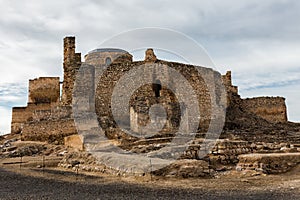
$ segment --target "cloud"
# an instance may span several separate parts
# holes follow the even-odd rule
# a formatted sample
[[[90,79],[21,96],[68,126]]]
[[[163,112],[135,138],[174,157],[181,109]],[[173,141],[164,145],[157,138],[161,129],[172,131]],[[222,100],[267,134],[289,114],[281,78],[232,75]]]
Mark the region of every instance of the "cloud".
[[[0,106],[20,105],[24,105],[26,104],[27,94],[27,84],[21,83],[0,83]]]
[[[27,98],[27,84],[21,83],[2,83],[4,82],[0,83],[0,134],[8,133],[10,132],[11,116],[12,107],[23,106],[27,105],[26,104]]]
[[[9,133],[11,117],[11,111],[8,107],[4,107],[0,106],[0,114],[1,112],[0,117],[0,135],[3,134]]]
[[[233,72],[233,76],[236,84],[240,86],[241,89],[245,90],[258,87],[280,86],[286,84],[290,84],[290,82],[298,82],[300,75],[300,57],[298,56],[300,53],[300,41],[297,41],[290,43],[283,41],[275,41],[265,40],[259,42],[255,41],[244,43],[243,44],[242,52],[237,52],[236,55],[229,55],[225,53],[225,56],[219,56],[216,61],[220,67],[220,71],[225,71],[230,68]],[[223,66],[225,62],[228,66]]]

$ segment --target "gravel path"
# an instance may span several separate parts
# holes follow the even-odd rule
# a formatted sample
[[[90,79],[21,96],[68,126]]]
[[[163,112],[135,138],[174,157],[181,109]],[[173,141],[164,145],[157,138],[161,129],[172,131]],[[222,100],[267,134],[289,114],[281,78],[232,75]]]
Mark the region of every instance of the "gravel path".
[[[245,194],[244,192],[212,191],[209,192],[204,189],[187,189],[148,187],[141,185],[127,183],[120,181],[106,181],[102,178],[83,175],[85,181],[66,181],[27,176],[5,170],[0,168],[0,178],[1,182],[0,193],[0,199],[106,199],[184,199],[261,199],[296,199],[300,198],[299,194],[288,193],[279,193],[266,191],[257,193],[249,193]],[[65,176],[72,176],[76,177],[75,174],[70,173]]]

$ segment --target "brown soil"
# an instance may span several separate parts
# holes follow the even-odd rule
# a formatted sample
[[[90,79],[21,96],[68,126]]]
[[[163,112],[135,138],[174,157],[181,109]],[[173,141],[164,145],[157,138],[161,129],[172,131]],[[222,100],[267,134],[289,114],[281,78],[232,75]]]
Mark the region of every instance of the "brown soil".
[[[238,172],[234,170],[220,173],[214,178],[192,179],[180,179],[144,176],[136,177],[118,177],[100,173],[85,172],[62,169],[53,167],[37,168],[40,163],[41,158],[24,157],[22,161],[26,162],[20,166],[18,158],[14,158],[2,159],[0,165],[0,178],[1,182],[0,195],[0,199],[100,199],[198,199],[281,199],[300,199],[300,166],[295,167],[294,169],[286,173],[277,175],[263,175],[253,172]],[[59,162],[60,157],[47,157],[45,163],[46,167],[51,163]]]

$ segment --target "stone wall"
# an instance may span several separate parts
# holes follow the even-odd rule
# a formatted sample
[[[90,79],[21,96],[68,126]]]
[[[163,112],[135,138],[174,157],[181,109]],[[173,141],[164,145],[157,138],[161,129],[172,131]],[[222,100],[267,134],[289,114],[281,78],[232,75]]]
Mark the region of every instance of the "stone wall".
[[[225,75],[222,75],[222,79],[224,84],[227,89],[227,91],[237,94],[238,94],[238,87],[233,85],[232,84],[232,80],[231,71],[227,71]]]
[[[43,103],[59,103],[60,99],[60,86],[59,77],[42,77],[33,80],[29,80],[29,88],[28,103],[36,103],[34,104]]]
[[[234,98],[239,98],[238,91],[238,87],[233,85],[232,84],[232,80],[231,71],[227,71],[225,75],[222,75],[222,80],[227,92],[227,107],[231,106],[230,105],[234,100]]]
[[[46,112],[55,106],[59,105],[60,95],[60,88],[59,77],[42,77],[34,80],[29,80],[29,84],[28,101],[27,107],[13,107],[12,112],[11,133],[20,133],[24,124],[25,123],[33,120],[36,112]]]
[[[222,81],[221,78],[221,74],[211,69],[207,68],[171,62],[157,60],[154,65],[157,68],[153,71],[160,72],[151,74],[147,72],[152,64],[147,62],[141,61],[129,63],[112,63],[105,71],[99,79],[99,81],[96,92],[96,111],[99,118],[100,125],[105,129],[112,128],[116,128],[115,118],[112,114],[112,108],[111,103],[114,90],[120,78],[130,71],[138,68],[144,70],[146,77],[134,77],[135,81],[143,79],[151,83],[154,80],[169,80],[165,84],[166,88],[162,87],[159,98],[155,96],[155,92],[151,85],[145,85],[139,88],[133,95],[128,106],[129,107],[133,108],[134,112],[138,113],[138,121],[140,125],[146,125],[149,121],[149,117],[145,116],[149,113],[149,108],[154,104],[161,103],[166,106],[168,113],[168,105],[170,108],[170,120],[175,121],[174,117],[176,117],[177,125],[180,120],[176,115],[179,113],[174,109],[180,104],[167,88],[173,88],[176,81],[172,76],[169,76],[170,68],[182,75],[189,83],[194,91],[198,101],[193,103],[198,104],[200,113],[200,123],[198,117],[190,113],[190,119],[197,118],[199,125],[198,129],[206,130],[212,118],[212,104],[220,105],[226,101],[220,93]],[[120,109],[118,112],[118,119],[120,119],[122,123],[129,125],[129,121],[130,117],[129,112],[125,112],[125,110]],[[116,103],[117,105],[121,105],[124,99],[121,93],[114,93],[115,97]],[[186,92],[187,88],[174,88],[174,89]],[[213,97],[210,96],[209,89],[211,89],[212,93]],[[122,134],[122,130],[117,130],[121,136]],[[123,91],[130,85],[124,86]],[[211,102],[211,99],[215,99],[215,102]],[[171,111],[175,113],[172,117]],[[130,91],[130,87],[126,89]],[[172,104],[174,104],[174,108],[172,108]],[[167,130],[172,132],[172,129]]]
[[[63,138],[66,136],[76,134],[77,132],[74,122],[72,118],[72,106],[60,106],[48,104],[28,104],[27,107],[13,109],[13,115],[12,128],[11,126],[12,133],[22,133],[22,140],[43,141],[63,143]]]
[[[239,156],[239,162],[236,168],[238,170],[253,170],[262,172],[268,174],[273,174],[287,172],[298,164],[300,163],[300,154],[299,152],[297,153],[286,153],[264,154],[253,154],[243,155]]]
[[[244,99],[242,101],[242,109],[246,112],[254,113],[256,115],[270,122],[274,123],[283,122],[287,122],[287,110],[285,102],[285,98],[281,97],[258,97],[254,98],[250,98]]]
[[[29,95],[27,107],[13,108],[11,128],[11,133],[22,133],[22,140],[30,140],[45,141],[62,143],[64,142],[63,137],[77,133],[72,115],[72,109],[71,105],[72,101],[72,96],[75,78],[78,70],[81,65],[81,53],[75,53],[75,37],[66,37],[64,40],[64,81],[61,102],[60,99],[60,84],[59,77],[43,77],[29,81]]]
[[[81,65],[81,53],[75,53],[75,37],[65,37],[64,40],[64,61],[63,65],[64,73],[64,77],[62,93],[62,97],[61,101],[62,105],[71,105],[72,103],[72,96],[75,78],[78,71]]]
[[[208,153],[210,159],[210,163],[213,165],[220,164],[236,164],[238,161],[238,156],[242,154],[247,154],[255,151],[256,144],[245,141],[234,141],[219,139],[216,143],[214,147]],[[193,144],[188,147],[188,148],[181,157],[181,159],[199,159],[198,156],[204,154],[201,152],[201,148],[205,150],[205,147],[202,139],[193,142]]]
[[[90,52],[86,55],[85,56],[85,63],[87,63],[94,66],[100,66],[107,65],[107,66],[113,62],[116,63],[132,62],[132,55],[130,55],[127,51],[119,49],[107,48],[105,49],[97,49]]]
[[[54,120],[67,119],[72,118],[72,107],[70,106],[60,106],[52,105],[50,108],[41,110],[42,109],[37,109],[33,111],[32,116],[32,120],[29,120],[35,122],[47,120]]]
[[[23,112],[15,113],[15,115],[22,116],[22,119],[16,117],[15,120],[24,120],[20,123],[15,122],[14,125],[15,126],[19,124],[20,130],[19,132],[22,134],[22,140],[43,141],[63,143],[63,138],[66,136],[76,134],[77,132],[74,122],[72,118],[72,106],[58,106],[54,104],[50,105],[51,104],[29,104]]]
[[[111,63],[131,63],[132,61],[132,55],[127,52],[127,51],[120,49],[109,48],[106,48],[102,49],[97,49],[90,52],[86,55],[85,56],[85,61],[84,63],[93,67],[94,83],[94,88],[97,88],[98,82],[101,75],[105,70]]]
[[[180,124],[180,118],[181,114],[180,105],[177,98],[172,91],[165,87],[162,87],[159,91],[159,97],[157,97],[153,88],[153,84],[149,84],[142,87],[135,91],[131,98],[130,103],[130,110],[131,114],[130,119],[130,124],[131,130],[138,133],[147,132],[147,130],[145,130],[145,126],[150,123],[151,120],[157,122],[151,125],[154,127],[149,127],[148,131],[152,131],[150,130],[153,129],[161,127],[164,131],[168,131],[177,130]],[[155,113],[155,119],[150,119],[150,108],[153,114]],[[154,105],[158,104],[161,105],[165,112],[161,112],[160,108]]]
[[[28,122],[33,120],[34,112],[40,110],[38,111],[43,111],[51,109],[51,104],[47,103],[39,104],[35,104],[31,103],[26,106],[28,107],[14,107],[12,110],[12,116],[11,129],[11,133],[15,134],[20,133],[21,133],[24,123]]]
[[[63,144],[64,144],[64,137],[71,135],[78,133],[77,132],[73,119],[69,118],[69,119],[50,120],[38,121],[34,121],[28,122],[23,125],[22,134],[22,140],[37,141],[46,141],[50,143]]]
[[[21,132],[22,131],[23,123],[25,123],[31,115],[31,113],[27,113],[26,111],[26,107],[13,107],[12,110],[12,114],[11,129],[11,133],[13,134],[17,134]]]

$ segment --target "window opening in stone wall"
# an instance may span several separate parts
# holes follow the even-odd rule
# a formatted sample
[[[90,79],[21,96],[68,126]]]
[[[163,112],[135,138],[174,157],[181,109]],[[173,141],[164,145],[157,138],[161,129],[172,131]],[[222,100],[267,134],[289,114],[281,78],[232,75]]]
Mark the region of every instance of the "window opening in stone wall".
[[[160,97],[160,91],[162,88],[160,80],[155,80],[153,84],[152,83],[152,88],[155,94],[155,97]]]
[[[107,65],[110,65],[111,63],[112,62],[110,57],[107,57],[105,61],[106,66]]]

